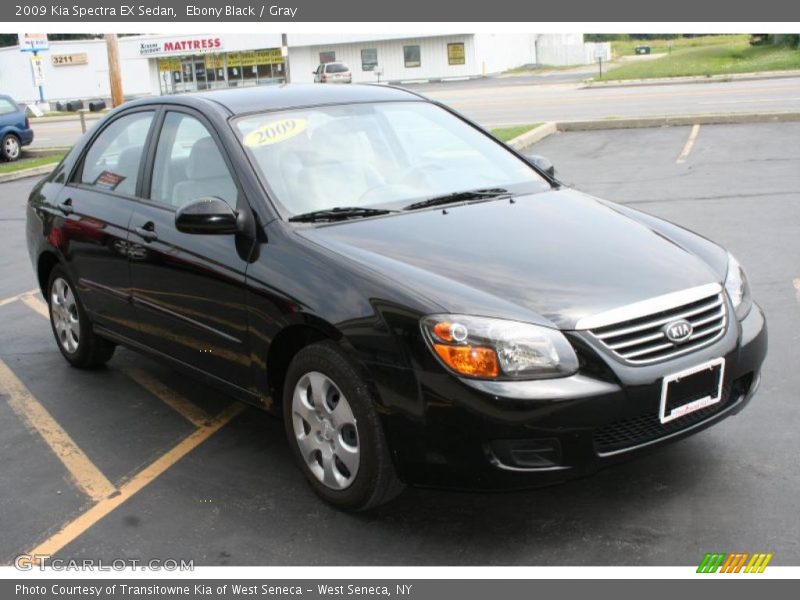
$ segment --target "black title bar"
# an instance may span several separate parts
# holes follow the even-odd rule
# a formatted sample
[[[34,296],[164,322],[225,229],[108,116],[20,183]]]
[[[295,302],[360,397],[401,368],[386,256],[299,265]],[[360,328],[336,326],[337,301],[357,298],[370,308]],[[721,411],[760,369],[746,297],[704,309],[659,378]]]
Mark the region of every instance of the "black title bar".
[[[546,1],[494,0],[490,2],[466,2],[462,0],[399,0],[379,2],[372,0],[282,0],[270,2],[259,0],[154,0],[118,2],[114,0],[11,0],[0,3],[0,21],[5,25],[27,22],[57,23],[62,22],[249,22],[532,22],[699,22],[712,24],[723,22],[785,22],[789,31],[792,23],[800,21],[800,3],[783,0],[726,0],[670,0],[666,2],[648,2],[641,0],[575,0]]]

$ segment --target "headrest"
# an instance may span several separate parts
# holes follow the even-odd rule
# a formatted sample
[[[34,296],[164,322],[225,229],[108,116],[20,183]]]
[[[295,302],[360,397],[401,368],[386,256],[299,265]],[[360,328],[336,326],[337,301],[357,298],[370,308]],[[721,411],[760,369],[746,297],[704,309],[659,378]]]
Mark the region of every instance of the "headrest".
[[[210,137],[205,137],[200,139],[194,143],[191,150],[186,171],[188,179],[204,179],[224,177],[230,177],[229,171],[214,140]]]

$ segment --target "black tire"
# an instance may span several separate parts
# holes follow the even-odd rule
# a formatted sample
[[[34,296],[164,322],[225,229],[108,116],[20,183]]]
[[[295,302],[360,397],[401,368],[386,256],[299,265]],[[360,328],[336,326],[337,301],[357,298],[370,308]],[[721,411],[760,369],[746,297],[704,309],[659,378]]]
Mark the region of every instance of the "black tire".
[[[405,489],[395,472],[371,392],[359,370],[335,343],[327,341],[313,344],[301,350],[294,358],[288,369],[284,387],[283,410],[284,425],[290,446],[297,462],[315,492],[326,501],[341,509],[357,511],[369,509],[389,502]],[[329,378],[345,398],[355,418],[355,426],[359,452],[358,468],[352,481],[345,489],[332,489],[323,483],[312,471],[304,456],[294,430],[293,395],[299,380],[311,373],[319,373]]]
[[[9,133],[4,136],[0,142],[0,157],[3,161],[10,162],[18,160],[21,156],[22,152],[22,148],[20,140],[16,135]]]
[[[52,269],[48,282],[46,300],[49,310],[51,327],[58,347],[65,359],[74,367],[86,369],[96,368],[108,362],[114,353],[116,345],[111,342],[96,335],[80,300],[75,286],[65,269],[61,265],[57,265]],[[74,312],[73,316],[77,316],[78,340],[74,349],[70,350],[60,332],[57,324],[59,309],[54,300],[54,284],[62,281],[67,283],[74,297]]]

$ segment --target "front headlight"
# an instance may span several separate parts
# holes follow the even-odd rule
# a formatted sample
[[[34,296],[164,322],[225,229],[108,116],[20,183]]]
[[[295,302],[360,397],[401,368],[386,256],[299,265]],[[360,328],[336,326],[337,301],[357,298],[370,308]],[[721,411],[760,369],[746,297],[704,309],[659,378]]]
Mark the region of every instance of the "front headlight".
[[[421,325],[426,341],[433,352],[447,367],[459,375],[485,379],[537,379],[563,377],[573,374],[578,370],[578,359],[572,347],[560,331],[532,324],[506,320],[462,315],[432,315],[422,318]]]
[[[732,254],[728,253],[728,269],[725,284],[725,288],[735,310],[737,318],[740,320],[746,316],[752,306],[752,300],[747,277],[742,267]]]

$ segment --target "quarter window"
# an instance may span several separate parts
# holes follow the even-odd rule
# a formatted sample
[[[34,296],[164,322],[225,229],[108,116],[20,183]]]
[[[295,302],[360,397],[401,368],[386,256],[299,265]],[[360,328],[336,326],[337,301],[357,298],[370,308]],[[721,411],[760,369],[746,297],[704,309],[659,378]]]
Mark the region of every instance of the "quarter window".
[[[148,134],[153,118],[153,113],[149,111],[134,113],[118,118],[103,130],[91,146],[85,156],[80,182],[104,190],[130,195],[135,195],[139,170]]]
[[[178,207],[189,201],[211,196],[220,198],[235,209],[237,198],[237,188],[230,171],[216,142],[204,124],[192,116],[177,112],[168,112],[164,122],[157,146],[153,171],[150,199],[163,204]]]
[[[403,46],[405,67],[408,68],[415,68],[421,66],[421,54],[419,45],[414,45],[410,46]]]
[[[13,113],[18,111],[20,109],[14,103],[9,100],[5,98],[0,97],[0,114],[8,114]]]

